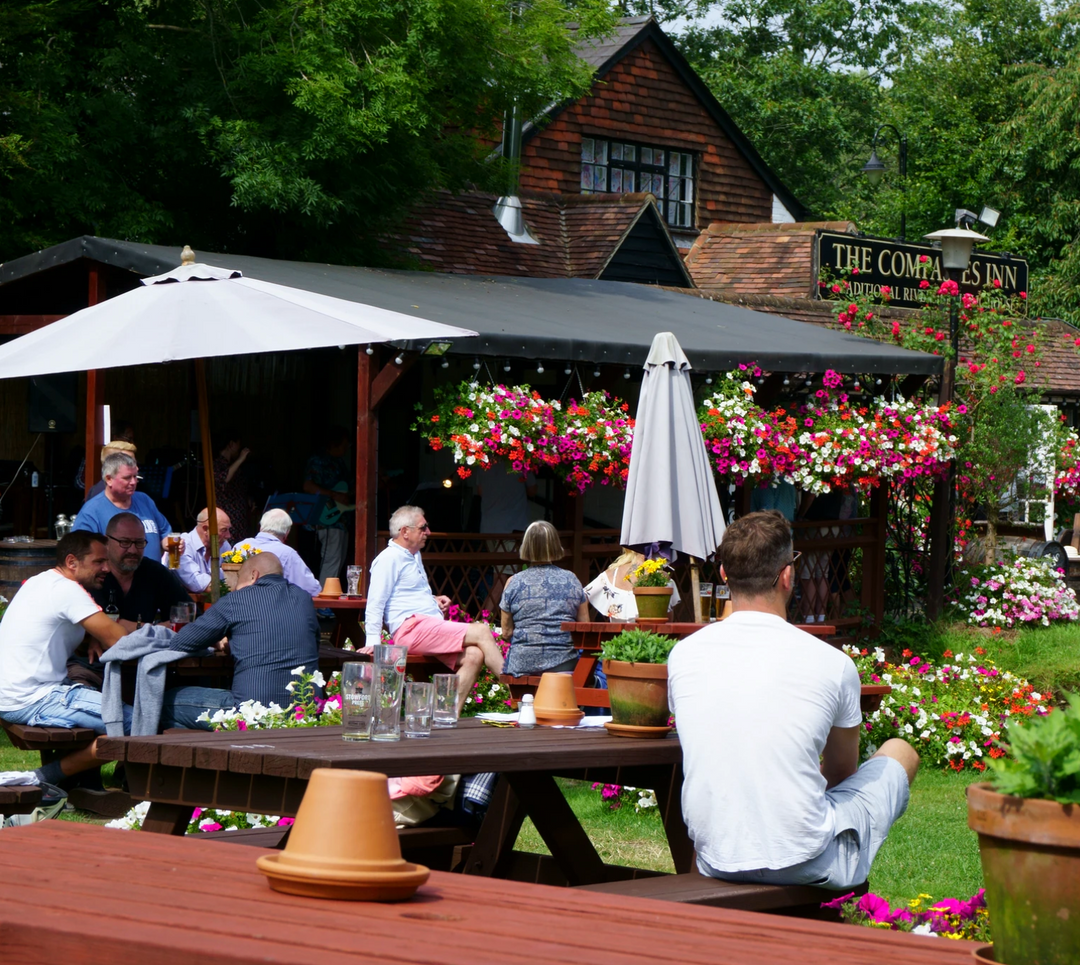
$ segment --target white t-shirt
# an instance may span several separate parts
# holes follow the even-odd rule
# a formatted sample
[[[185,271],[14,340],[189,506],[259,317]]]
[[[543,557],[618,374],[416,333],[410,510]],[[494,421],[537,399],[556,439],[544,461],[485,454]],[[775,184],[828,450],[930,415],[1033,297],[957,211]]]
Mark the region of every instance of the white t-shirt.
[[[53,569],[30,578],[17,591],[0,622],[0,711],[7,712],[20,710],[42,698],[65,678],[67,661],[83,639],[85,630],[78,624],[101,610],[82,586]]]
[[[832,727],[853,727],[861,723],[860,682],[854,662],[842,652],[768,613],[741,611],[678,642],[668,661],[670,701],[683,751],[684,784],[682,794],[682,813],[698,854],[719,872],[785,868],[819,855],[835,835],[833,813],[825,797],[826,781],[820,771],[820,756]]]

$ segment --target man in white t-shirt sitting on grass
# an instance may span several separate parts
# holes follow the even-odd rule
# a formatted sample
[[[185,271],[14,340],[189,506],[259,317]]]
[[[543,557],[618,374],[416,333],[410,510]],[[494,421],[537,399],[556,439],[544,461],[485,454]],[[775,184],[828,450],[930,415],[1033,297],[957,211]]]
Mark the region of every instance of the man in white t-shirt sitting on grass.
[[[65,682],[67,661],[86,635],[92,636],[91,651],[97,653],[110,647],[134,627],[110,620],[90,596],[90,590],[99,588],[109,570],[105,536],[87,531],[72,531],[57,543],[57,566],[26,581],[18,590],[0,621],[0,720],[30,726],[91,728],[101,734],[106,733],[101,714],[101,692]],[[95,755],[95,743],[36,770],[39,781],[54,785],[64,778],[100,764]],[[130,707],[125,706],[125,731],[130,728]]]
[[[796,576],[790,526],[778,512],[751,512],[728,527],[719,552],[722,573],[731,590],[733,615],[678,642],[668,659],[670,698],[683,751],[682,808],[702,874],[731,881],[813,885],[844,891],[867,880],[871,863],[894,822],[904,813],[919,760],[915,749],[900,739],[889,740],[859,768],[860,680],[853,661],[846,654],[787,623],[786,614]]]

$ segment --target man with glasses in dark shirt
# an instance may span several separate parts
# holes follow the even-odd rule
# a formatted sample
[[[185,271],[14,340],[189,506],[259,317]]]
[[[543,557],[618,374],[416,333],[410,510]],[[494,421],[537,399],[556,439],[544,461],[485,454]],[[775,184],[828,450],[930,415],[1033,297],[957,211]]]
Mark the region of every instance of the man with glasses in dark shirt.
[[[170,642],[173,649],[195,652],[226,638],[235,664],[231,690],[191,686],[172,689],[165,694],[162,711],[162,726],[210,729],[209,722],[197,720],[207,710],[211,718],[217,710],[231,709],[249,700],[286,707],[292,701],[287,686],[295,681],[294,671],[302,667],[310,674],[318,671],[318,624],[311,595],[284,579],[280,561],[273,553],[265,551],[247,558],[238,575],[237,589],[218,601],[193,623],[184,627]]]
[[[95,602],[111,615],[113,606],[118,611],[119,619],[135,625],[169,619],[172,606],[191,601],[186,589],[175,574],[156,560],[145,557],[144,552],[148,543],[142,521],[134,514],[123,512],[112,517],[105,530],[109,571],[100,587],[91,592]]]

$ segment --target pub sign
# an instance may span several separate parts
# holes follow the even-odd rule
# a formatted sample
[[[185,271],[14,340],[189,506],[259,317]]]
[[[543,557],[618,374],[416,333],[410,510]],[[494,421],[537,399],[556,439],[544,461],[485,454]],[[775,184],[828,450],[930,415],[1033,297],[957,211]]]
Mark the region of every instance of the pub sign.
[[[917,308],[949,277],[941,265],[941,250],[928,245],[908,244],[886,239],[863,237],[844,233],[820,231],[816,235],[815,258],[819,277],[823,270],[834,278],[845,277],[850,286],[840,297],[879,295],[883,285],[890,289],[890,305]],[[996,291],[1009,297],[1028,290],[1028,263],[1022,258],[987,253],[975,250],[968,269],[960,280],[960,290],[976,293],[999,281]],[[817,297],[833,297],[827,288],[817,287]],[[920,286],[924,280],[930,284]]]

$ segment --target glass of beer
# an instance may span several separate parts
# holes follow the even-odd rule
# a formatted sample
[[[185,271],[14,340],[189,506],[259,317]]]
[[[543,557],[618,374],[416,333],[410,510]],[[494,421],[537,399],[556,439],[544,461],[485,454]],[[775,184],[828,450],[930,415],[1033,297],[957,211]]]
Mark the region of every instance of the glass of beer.
[[[182,540],[182,534],[176,533],[169,533],[166,537],[165,543],[169,559],[168,565],[169,569],[178,569],[180,557],[180,547]]]
[[[710,622],[712,614],[714,585],[712,583],[702,582],[699,585],[699,594],[701,603],[702,622]]]
[[[714,619],[719,620],[723,618],[723,613],[725,605],[730,599],[730,590],[727,584],[720,583],[715,586],[715,615]]]

